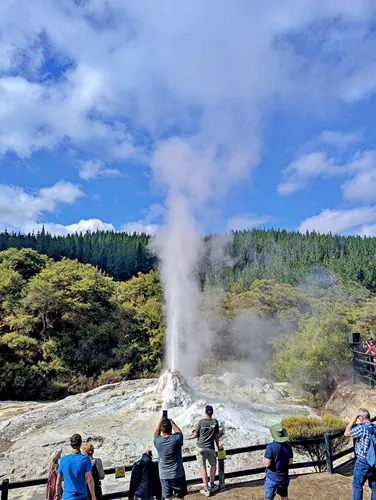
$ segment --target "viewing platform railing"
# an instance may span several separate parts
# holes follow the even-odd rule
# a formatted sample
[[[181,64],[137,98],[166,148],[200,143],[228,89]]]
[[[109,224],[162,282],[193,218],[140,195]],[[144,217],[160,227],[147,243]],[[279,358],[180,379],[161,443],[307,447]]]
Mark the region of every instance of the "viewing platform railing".
[[[317,443],[325,444],[325,459],[313,461],[306,461],[293,464],[290,469],[295,470],[315,467],[319,467],[331,474],[336,472],[354,459],[352,458],[344,463],[335,466],[335,462],[349,455],[354,455],[354,446],[349,447],[335,454],[332,453],[332,442],[337,439],[343,436],[343,431],[333,434],[326,434],[325,436],[308,440],[298,440],[289,442],[293,447]],[[245,477],[253,478],[251,477],[265,473],[265,467],[260,467],[229,472],[225,472],[225,458],[219,458],[218,463],[218,473],[217,478],[220,488],[224,488],[226,479]],[[1,500],[8,500],[10,491],[22,488],[26,488],[43,485],[47,485],[47,477],[38,479],[11,482],[7,479],[3,480],[0,486],[1,494]],[[226,456],[249,453],[265,450],[268,443],[226,450]],[[103,500],[110,500],[128,497],[128,490],[121,490],[117,492],[103,494]],[[201,478],[187,479],[187,485],[196,485],[202,482]],[[183,456],[183,462],[192,462],[197,460],[197,455]],[[116,467],[105,469],[106,476],[115,474],[117,468]],[[132,465],[118,466],[123,468],[126,473],[132,471]],[[376,420],[376,417],[371,420]]]

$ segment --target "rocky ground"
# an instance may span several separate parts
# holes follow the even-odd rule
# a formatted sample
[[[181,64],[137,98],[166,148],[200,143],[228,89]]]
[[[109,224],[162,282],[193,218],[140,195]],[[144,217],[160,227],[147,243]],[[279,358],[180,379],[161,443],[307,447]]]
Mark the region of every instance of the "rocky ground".
[[[268,427],[280,420],[282,416],[295,414],[306,415],[314,413],[310,408],[296,403],[287,392],[288,387],[282,384],[272,384],[266,380],[229,373],[222,376],[207,375],[186,381],[180,375],[167,372],[160,379],[130,381],[104,386],[83,394],[72,396],[58,402],[46,404],[30,403],[0,403],[0,481],[7,476],[12,481],[30,478],[40,478],[46,475],[50,454],[60,446],[66,454],[69,450],[69,436],[76,432],[81,433],[85,441],[91,441],[97,449],[97,454],[103,461],[105,468],[132,463],[142,452],[144,448],[152,445],[153,432],[163,408],[167,408],[171,417],[182,427],[185,436],[184,455],[195,453],[195,441],[188,439],[198,420],[202,417],[205,404],[212,404],[224,433],[222,440],[227,449],[270,441]],[[227,470],[246,468],[260,465],[262,456],[262,452],[232,456],[226,463]],[[15,490],[10,493],[10,499],[23,498],[43,498],[44,488],[35,487],[27,490]],[[116,480],[111,476],[104,481],[103,487],[105,492],[127,489],[126,480]],[[186,466],[187,477],[198,477],[197,465],[194,461]]]
[[[354,383],[351,381],[346,381],[339,385],[339,386],[327,404],[327,409],[334,413],[335,413],[344,418],[349,418],[361,407],[367,408],[370,412],[372,416],[376,416],[376,389],[369,388],[366,384],[360,383]]]

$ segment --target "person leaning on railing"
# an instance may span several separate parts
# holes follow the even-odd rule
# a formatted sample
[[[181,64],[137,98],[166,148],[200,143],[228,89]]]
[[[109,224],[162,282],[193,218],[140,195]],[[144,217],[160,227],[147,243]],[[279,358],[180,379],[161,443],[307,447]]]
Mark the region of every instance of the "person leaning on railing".
[[[366,354],[370,356],[370,361],[373,362],[376,356],[376,345],[372,340],[366,352]],[[375,372],[375,367],[373,366],[371,366],[371,371]]]
[[[371,444],[371,439],[372,435],[376,434],[376,426],[370,422],[370,414],[368,410],[364,408],[360,408],[357,412],[351,419],[345,430],[344,436],[355,440],[355,450],[356,460],[354,468],[352,485],[353,487],[353,500],[363,500],[363,487],[367,479],[372,492],[372,500],[376,500],[376,480],[374,468],[367,462],[367,454]],[[359,425],[356,425],[357,421]]]

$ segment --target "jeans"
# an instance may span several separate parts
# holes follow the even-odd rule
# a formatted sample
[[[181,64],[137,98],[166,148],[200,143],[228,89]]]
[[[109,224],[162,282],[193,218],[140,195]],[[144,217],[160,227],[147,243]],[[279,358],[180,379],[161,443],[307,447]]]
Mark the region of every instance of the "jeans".
[[[353,493],[352,500],[363,500],[363,486],[367,480],[372,491],[372,500],[376,500],[376,477],[375,472],[365,459],[358,458],[355,463],[353,475]]]

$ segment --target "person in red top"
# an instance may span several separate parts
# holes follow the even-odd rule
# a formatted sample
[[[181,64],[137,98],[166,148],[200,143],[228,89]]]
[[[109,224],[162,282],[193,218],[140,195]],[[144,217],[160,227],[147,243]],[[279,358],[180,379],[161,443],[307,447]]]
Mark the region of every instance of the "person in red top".
[[[369,346],[366,352],[366,354],[370,356],[369,360],[372,362],[374,362],[374,357],[376,357],[376,344],[372,343],[374,342],[372,341]],[[375,366],[371,366],[370,368],[374,373],[375,369]]]

